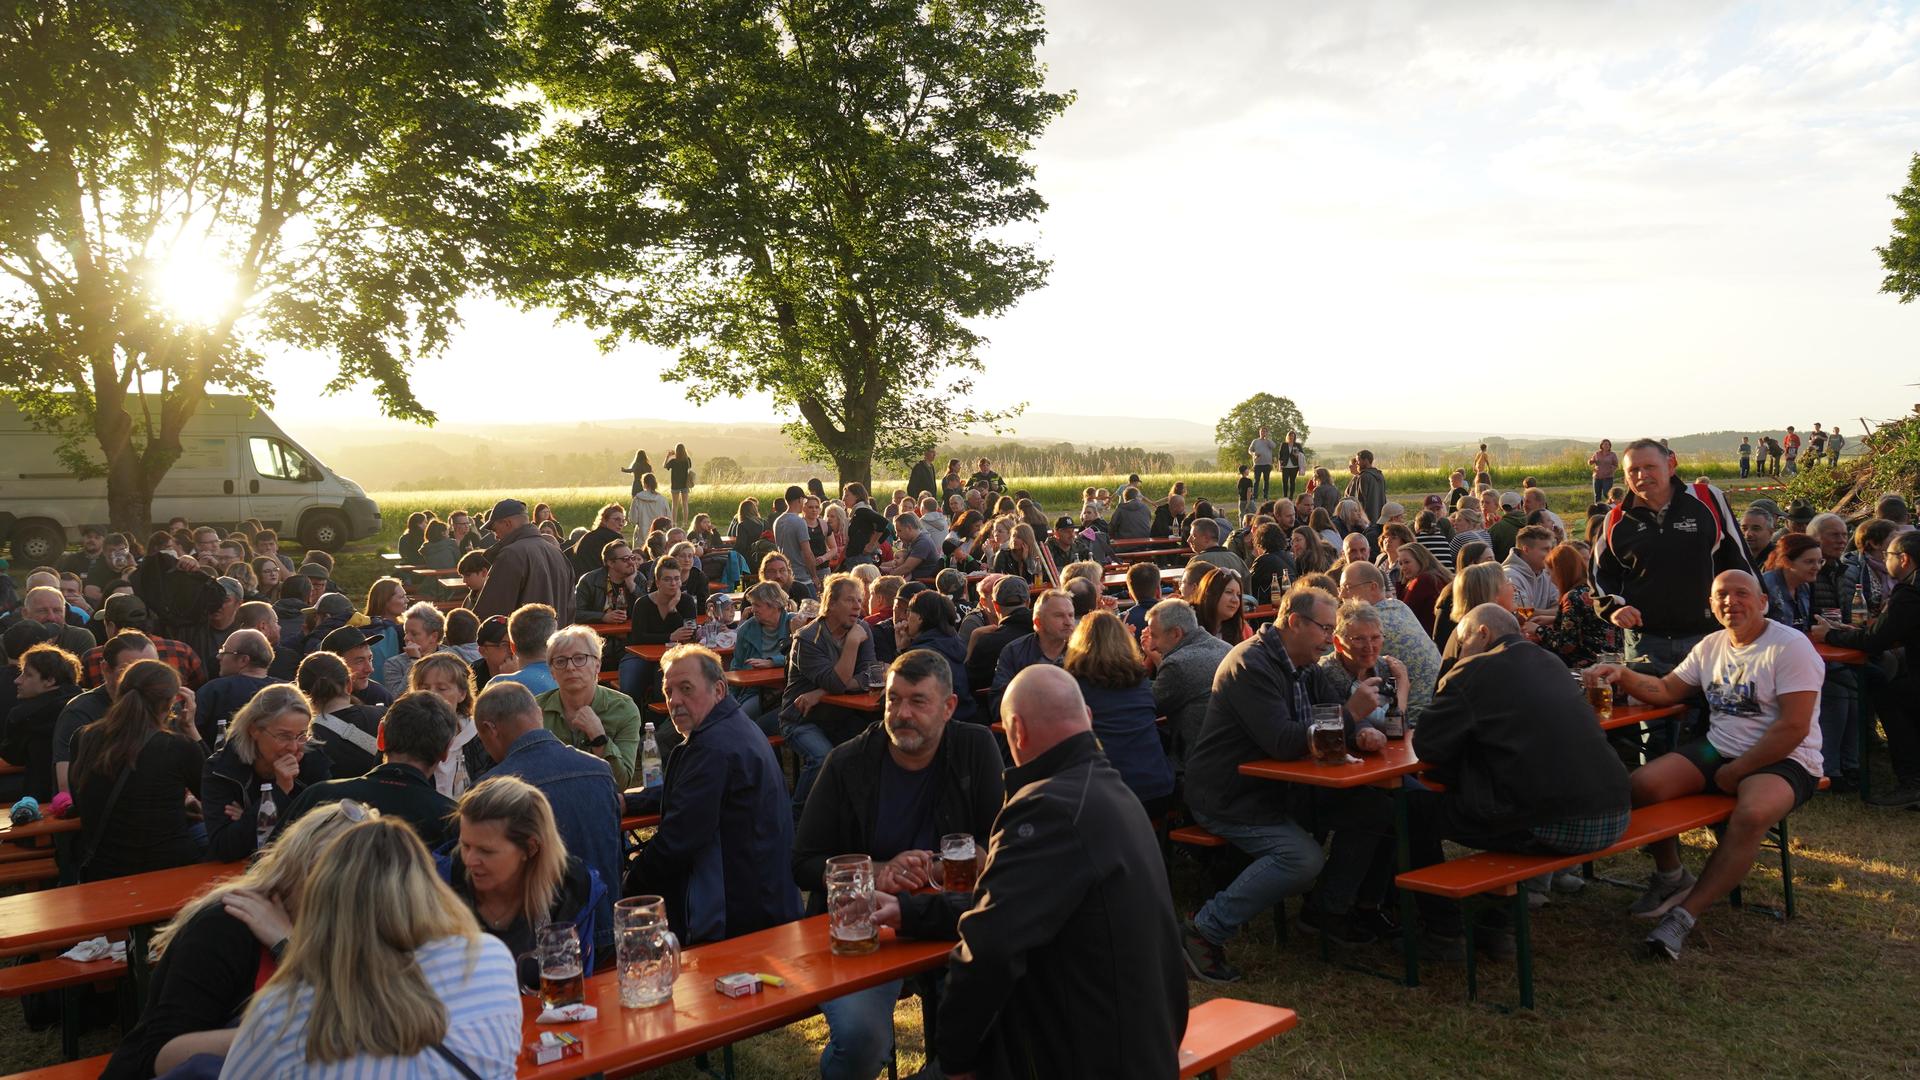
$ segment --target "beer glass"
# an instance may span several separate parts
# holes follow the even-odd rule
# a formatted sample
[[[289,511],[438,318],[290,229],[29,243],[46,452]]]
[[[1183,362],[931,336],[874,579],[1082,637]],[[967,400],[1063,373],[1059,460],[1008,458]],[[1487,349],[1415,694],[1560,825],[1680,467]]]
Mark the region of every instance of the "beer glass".
[[[886,662],[875,661],[867,665],[865,672],[865,678],[866,686],[870,689],[884,689],[889,666]]]
[[[862,955],[877,950],[877,928],[874,922],[874,877],[871,857],[863,854],[834,856],[828,859],[824,877],[829,918],[831,952],[837,955]]]
[[[1613,714],[1613,688],[1590,668],[1582,672],[1575,672],[1575,678],[1583,683],[1587,701],[1601,719],[1609,719]]]
[[[942,876],[942,887],[947,892],[969,893],[973,891],[977,879],[978,867],[976,842],[970,834],[949,834],[941,838]]]
[[[1310,735],[1310,746],[1314,763],[1322,765],[1338,765],[1346,763],[1347,758],[1344,723],[1341,714],[1341,706],[1337,704],[1314,704],[1312,708]]]
[[[544,1008],[550,1009],[584,1002],[584,971],[578,934],[573,924],[553,923],[536,929],[535,946],[540,969],[540,994]]]
[[[1613,684],[1610,688],[1609,695],[1612,706],[1617,707],[1626,705],[1630,702],[1624,687],[1618,684]],[[1595,663],[1625,666],[1623,653],[1609,651],[1597,654]]]
[[[620,998],[623,1008],[646,1008],[669,1002],[673,995],[673,984],[680,967],[680,944],[668,926],[663,898],[658,896],[639,896],[618,901],[614,906],[615,930]]]

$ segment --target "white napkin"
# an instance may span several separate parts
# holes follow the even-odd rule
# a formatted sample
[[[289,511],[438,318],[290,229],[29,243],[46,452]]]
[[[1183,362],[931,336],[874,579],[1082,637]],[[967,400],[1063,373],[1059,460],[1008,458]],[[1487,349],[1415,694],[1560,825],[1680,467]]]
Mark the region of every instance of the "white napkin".
[[[555,1008],[547,1008],[536,1017],[536,1023],[544,1024],[577,1022],[597,1019],[597,1007],[584,1004],[572,1004]]]
[[[80,942],[62,955],[63,958],[81,962],[89,962],[110,958],[116,962],[125,962],[127,943],[123,941],[109,942],[106,937],[102,936]]]

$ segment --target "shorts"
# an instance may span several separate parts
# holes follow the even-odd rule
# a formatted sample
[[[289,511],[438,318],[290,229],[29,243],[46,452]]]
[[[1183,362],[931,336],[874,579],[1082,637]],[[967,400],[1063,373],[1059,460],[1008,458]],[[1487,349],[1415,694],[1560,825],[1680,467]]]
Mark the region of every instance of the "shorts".
[[[1730,795],[1738,793],[1720,790],[1715,783],[1715,772],[1728,761],[1705,737],[1680,745],[1674,752],[1689,761],[1702,775],[1704,782],[1703,793]],[[1779,776],[1787,781],[1793,789],[1795,796],[1794,808],[1798,809],[1812,797],[1818,786],[1818,778],[1813,776],[1802,766],[1789,758],[1756,770],[1752,775],[1770,774]]]

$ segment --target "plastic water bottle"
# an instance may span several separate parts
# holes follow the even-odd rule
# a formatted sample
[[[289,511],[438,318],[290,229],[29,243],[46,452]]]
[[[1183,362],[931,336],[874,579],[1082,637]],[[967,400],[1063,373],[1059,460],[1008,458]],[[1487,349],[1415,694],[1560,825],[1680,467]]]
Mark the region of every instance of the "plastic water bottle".
[[[663,778],[663,766],[657,743],[654,723],[648,721],[644,726],[643,739],[640,762],[643,788],[651,788],[661,783]]]
[[[260,785],[260,800],[257,812],[256,839],[256,851],[266,848],[277,823],[278,813],[273,798],[273,786],[270,781]]]

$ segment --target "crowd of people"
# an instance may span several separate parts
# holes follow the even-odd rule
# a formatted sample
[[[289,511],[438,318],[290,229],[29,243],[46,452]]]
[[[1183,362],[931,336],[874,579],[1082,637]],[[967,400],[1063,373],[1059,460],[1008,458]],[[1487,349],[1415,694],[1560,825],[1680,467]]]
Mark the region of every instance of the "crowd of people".
[[[1857,523],[1756,500],[1742,515],[1652,439],[1594,453],[1594,500],[1571,528],[1536,485],[1496,489],[1485,452],[1443,492],[1395,502],[1369,451],[1353,455],[1344,482],[1303,466],[1297,439],[1259,432],[1233,515],[1180,485],[1153,499],[1134,477],[1052,515],[978,459],[972,472],[928,453],[887,500],[854,483],[832,497],[818,480],[742,504],[724,529],[688,505],[695,471],[683,445],[666,460],[667,496],[643,451],[632,461],[633,498],[568,531],[544,504],[414,513],[398,546],[403,565],[458,571],[466,587],[434,604],[391,576],[349,599],[324,551],[290,558],[256,521],[225,533],[179,521],[141,542],[92,528],[58,565],[34,569],[0,633],[11,676],[0,690],[0,757],[23,767],[23,794],[83,822],[67,876],[89,882],[207,860],[252,862],[185,910],[165,931],[149,1007],[114,1056],[108,1076],[148,1077],[197,1062],[238,1076],[274,1073],[300,1061],[422,1075],[509,1075],[531,954],[544,927],[572,926],[589,968],[611,964],[614,900],[656,894],[684,944],[731,938],[822,911],[828,858],[870,855],[880,921],[907,935],[960,941],[943,971],[827,1001],[822,1076],[873,1078],[890,1059],[894,1002],[910,988],[937,1022],[930,1056],[947,1075],[1170,1075],[1187,1014],[1187,979],[1236,980],[1226,946],[1255,917],[1301,895],[1301,925],[1350,946],[1393,938],[1391,794],[1280,784],[1240,773],[1250,760],[1306,758],[1317,720],[1336,721],[1350,750],[1367,754],[1412,731],[1433,787],[1409,779],[1415,864],[1439,861],[1444,840],[1485,849],[1583,854],[1614,844],[1635,807],[1701,791],[1734,795],[1739,809],[1697,879],[1665,843],[1632,913],[1656,921],[1645,948],[1678,960],[1697,918],[1740,883],[1766,830],[1828,780],[1836,792],[1859,782],[1858,731],[1878,719],[1898,781],[1879,806],[1920,806],[1920,676],[1892,659],[1855,667],[1822,662],[1816,641],[1893,657],[1920,632],[1920,537],[1899,494]],[[1241,851],[1245,868],[1185,916],[1176,913],[1156,832],[1187,819]],[[1690,711],[1649,730],[1602,733],[1587,702],[1596,682]],[[974,892],[932,891],[940,836],[978,836],[988,851]],[[1105,586],[1119,540],[1185,545],[1182,573],[1136,559],[1118,596]],[[1464,953],[1461,911],[1423,897],[1420,937],[1441,958]],[[727,671],[782,667],[780,690],[729,686]],[[659,813],[651,839],[631,845],[622,817]],[[1476,940],[1497,954],[1513,942],[1492,914]],[[828,699],[879,688],[880,716]],[[1529,885],[1540,901],[1583,880],[1552,875]],[[769,735],[798,761],[791,785]],[[663,647],[650,664],[622,645]]]

